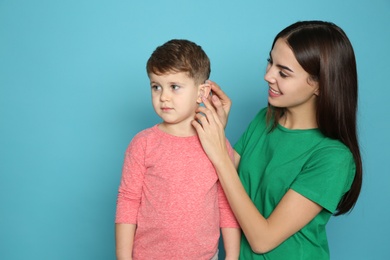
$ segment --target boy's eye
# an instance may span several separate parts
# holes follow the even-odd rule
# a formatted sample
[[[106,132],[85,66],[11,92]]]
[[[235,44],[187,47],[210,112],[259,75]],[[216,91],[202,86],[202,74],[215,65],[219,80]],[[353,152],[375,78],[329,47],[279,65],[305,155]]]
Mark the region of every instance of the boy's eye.
[[[270,64],[272,64],[272,62],[273,62],[271,58],[269,58],[271,57],[267,58],[267,62]]]
[[[178,90],[180,87],[181,86],[175,85],[171,85],[171,88],[174,90]]]
[[[161,88],[161,86],[156,85],[152,85],[152,89],[155,90],[160,90]]]

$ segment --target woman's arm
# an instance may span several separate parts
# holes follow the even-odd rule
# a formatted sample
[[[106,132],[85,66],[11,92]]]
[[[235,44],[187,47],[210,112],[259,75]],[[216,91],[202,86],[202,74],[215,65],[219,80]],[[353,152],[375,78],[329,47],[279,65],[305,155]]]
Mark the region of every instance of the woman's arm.
[[[240,180],[236,170],[240,159],[239,155],[235,153],[235,164],[231,160],[226,149],[224,128],[214,108],[208,100],[202,99],[206,107],[200,107],[193,124],[201,141],[203,147],[216,169],[221,184],[231,207],[253,251],[257,253],[262,253],[270,251],[310,222],[322,209],[322,207],[292,190],[287,192],[268,219],[265,219],[260,213],[247,194]]]
[[[267,220],[262,216],[249,197],[241,183],[233,164],[228,165],[229,161],[221,160],[219,164],[215,165],[220,181],[230,205],[253,251],[257,253],[264,253],[270,251],[276,247],[289,237],[298,231],[311,221],[322,209],[319,205],[309,200],[293,190],[289,190],[284,196],[278,205]]]

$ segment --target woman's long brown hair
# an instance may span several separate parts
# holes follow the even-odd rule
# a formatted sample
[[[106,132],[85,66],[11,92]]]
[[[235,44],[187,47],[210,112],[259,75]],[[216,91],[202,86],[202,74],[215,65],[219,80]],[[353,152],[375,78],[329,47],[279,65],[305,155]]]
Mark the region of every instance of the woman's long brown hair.
[[[344,195],[339,203],[334,215],[341,215],[347,213],[352,210],[360,194],[362,183],[362,163],[357,135],[357,122],[356,117],[357,112],[358,90],[356,62],[354,52],[351,44],[344,31],[333,23],[318,21],[302,21],[291,25],[284,29],[276,36],[272,46],[273,47],[277,39],[281,38],[285,40],[292,50],[298,62],[311,78],[319,83],[319,93],[316,106],[316,117],[319,130],[327,137],[339,140],[349,148],[354,158],[356,169],[355,176],[350,190]],[[269,105],[268,119],[273,122],[273,129],[278,123],[280,118],[284,113],[284,108],[273,107]]]

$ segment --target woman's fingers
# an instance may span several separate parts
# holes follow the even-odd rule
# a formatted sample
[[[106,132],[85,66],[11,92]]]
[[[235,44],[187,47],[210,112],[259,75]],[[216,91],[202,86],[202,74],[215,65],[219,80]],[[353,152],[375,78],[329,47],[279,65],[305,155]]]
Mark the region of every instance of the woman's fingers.
[[[204,97],[202,97],[202,101],[204,105],[204,107],[200,107],[201,109],[205,111],[209,110],[215,112],[215,106],[214,108],[213,104],[211,104],[210,100]]]
[[[226,147],[225,141],[224,130],[222,124],[221,124],[214,108],[208,100],[204,100],[205,106],[203,107],[199,107],[192,123],[193,126],[197,132],[200,141],[205,152],[209,157],[211,161],[215,160],[222,152]]]
[[[220,103],[222,106],[222,107],[226,114],[227,115],[229,114],[231,106],[232,103],[230,99],[223,91],[220,87],[219,85],[212,81],[208,80],[207,83],[210,85],[213,96],[217,96],[220,101]]]
[[[218,114],[218,112],[208,99],[204,98],[202,99],[204,106],[205,107],[199,107],[198,111],[206,115],[206,117],[209,123],[214,124],[222,124],[224,127],[224,125],[225,124],[221,123],[221,119]]]
[[[210,81],[206,82],[210,85],[213,95],[212,93],[211,100],[212,104],[215,109],[220,120],[223,126],[226,127],[231,106],[231,101],[229,98],[215,82]]]
[[[212,132],[219,131],[216,129],[221,128],[223,129],[223,126],[220,121],[216,111],[213,106],[208,99],[207,99],[203,97],[202,100],[205,106],[201,106],[197,109],[197,113],[195,115],[195,119],[193,123],[192,124],[195,128],[197,130],[198,134],[201,134],[207,132]]]

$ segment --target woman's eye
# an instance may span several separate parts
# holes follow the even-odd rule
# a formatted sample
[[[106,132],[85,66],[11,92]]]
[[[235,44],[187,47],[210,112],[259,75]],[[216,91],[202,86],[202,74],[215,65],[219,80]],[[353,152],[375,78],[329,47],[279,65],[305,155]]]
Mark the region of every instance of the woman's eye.
[[[287,76],[288,75],[284,74],[281,70],[279,73],[282,78],[286,78]]]
[[[267,58],[267,62],[270,64],[272,64],[272,59],[271,58]]]

